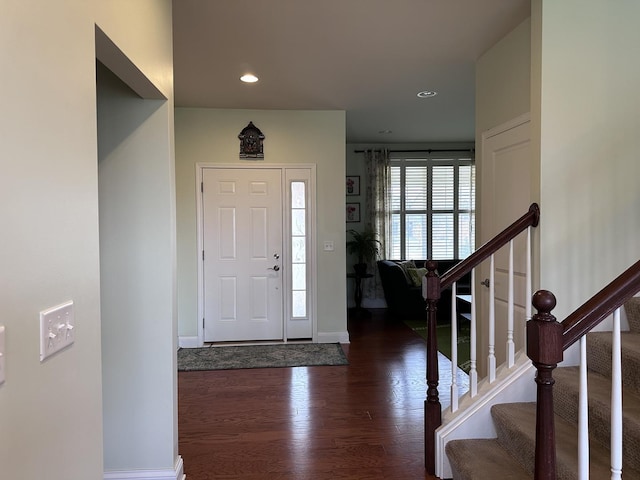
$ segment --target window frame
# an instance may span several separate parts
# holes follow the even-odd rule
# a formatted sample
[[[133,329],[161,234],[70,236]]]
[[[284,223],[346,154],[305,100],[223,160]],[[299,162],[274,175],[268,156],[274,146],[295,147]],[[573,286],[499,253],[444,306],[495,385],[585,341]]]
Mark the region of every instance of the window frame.
[[[473,219],[471,253],[475,247],[475,231],[476,189],[475,155],[473,151],[461,151],[454,152],[440,152],[390,153],[390,184],[388,201],[390,222],[393,215],[400,215],[400,259],[405,259],[407,255],[406,234],[406,221],[407,215],[426,215],[426,232],[433,232],[433,220],[434,214],[453,214],[453,259],[467,258],[460,255],[460,214],[470,214]],[[406,210],[406,168],[412,166],[426,167],[427,180],[426,197],[426,209],[420,209]],[[433,209],[433,170],[434,166],[453,166],[453,209]],[[460,166],[472,166],[472,195],[471,208],[460,208]],[[400,168],[400,179],[399,183],[400,195],[400,208],[393,209],[393,189],[391,185],[393,167]],[[433,239],[431,233],[426,234],[426,259],[442,260],[446,258],[433,258]],[[391,257],[394,250],[393,235],[390,235],[387,252]]]

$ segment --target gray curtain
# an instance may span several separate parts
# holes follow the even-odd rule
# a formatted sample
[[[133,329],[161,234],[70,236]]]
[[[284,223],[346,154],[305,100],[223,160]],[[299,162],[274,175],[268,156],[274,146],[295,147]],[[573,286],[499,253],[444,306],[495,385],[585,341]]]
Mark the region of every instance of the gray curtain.
[[[381,258],[387,258],[387,240],[390,236],[390,230],[389,191],[390,187],[389,180],[390,176],[389,157],[388,150],[365,150],[364,155],[366,170],[366,208],[364,218],[365,226],[371,228],[376,232],[381,243]],[[375,271],[375,276],[370,280],[363,283],[363,296],[367,298],[384,298],[380,280],[375,263],[369,267],[369,271]]]

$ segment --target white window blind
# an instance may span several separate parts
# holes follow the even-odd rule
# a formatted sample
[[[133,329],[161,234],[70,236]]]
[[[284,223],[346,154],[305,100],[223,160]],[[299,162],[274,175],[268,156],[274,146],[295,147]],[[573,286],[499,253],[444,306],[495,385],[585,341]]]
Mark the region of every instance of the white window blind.
[[[428,158],[392,158],[390,176],[391,181],[389,205],[391,206],[391,237],[387,254],[389,258],[402,259],[446,259],[465,258],[471,254],[475,247],[475,167],[472,158]]]

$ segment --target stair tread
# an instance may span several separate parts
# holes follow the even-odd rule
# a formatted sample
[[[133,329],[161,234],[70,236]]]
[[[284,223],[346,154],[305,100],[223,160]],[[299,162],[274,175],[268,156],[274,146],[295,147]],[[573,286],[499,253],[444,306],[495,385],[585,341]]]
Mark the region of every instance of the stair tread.
[[[595,372],[587,372],[589,403],[610,412],[611,394],[611,380],[604,376]],[[569,389],[575,392],[576,398],[579,391],[579,367],[565,367],[557,368],[553,374],[555,381],[554,393],[561,389]],[[625,420],[634,421],[640,425],[640,395],[636,392],[630,389],[626,389],[623,384],[624,403],[623,406],[623,415]],[[573,420],[571,417],[566,420]]]
[[[536,409],[535,403],[497,404],[491,409],[498,435],[497,439],[469,440],[457,440],[449,442],[445,448],[456,480],[472,480],[490,478],[498,478],[506,480],[532,479],[534,464]],[[609,425],[611,390],[611,332],[592,332],[587,335],[589,370],[588,374],[590,455],[590,477],[599,479],[610,478]],[[640,297],[635,297],[625,303],[625,310],[630,330],[621,334],[623,377],[623,444],[624,478],[640,478],[640,456],[635,454],[640,451]],[[554,389],[556,453],[557,459],[557,480],[577,479],[577,413],[579,378],[579,367],[560,367],[553,372],[556,385]],[[515,458],[521,451],[523,458]]]
[[[531,455],[535,448],[535,435],[536,407],[535,403],[496,404],[492,409],[492,413],[499,435],[499,440],[502,446],[510,451],[511,455],[516,455],[516,450],[526,452],[527,456],[523,460],[525,469],[533,470],[533,455]],[[577,456],[577,425],[569,422],[555,414],[555,431],[558,479],[575,478],[578,463]],[[590,470],[591,478],[608,478],[610,474],[610,451],[596,442],[590,442]],[[625,478],[640,478],[640,473],[630,468],[625,468]]]
[[[483,480],[489,478],[499,478],[503,480],[528,480],[532,478],[509,453],[501,447],[496,439],[472,439],[468,440],[454,440],[447,443],[446,450],[452,465],[455,463],[454,480]]]
[[[610,441],[611,391],[611,383],[610,379],[594,372],[588,372],[589,420],[589,431],[590,437],[608,447]],[[554,377],[556,381],[554,389],[554,409],[556,413],[569,422],[578,424],[579,383],[579,367],[563,367],[554,370]],[[632,390],[623,387],[624,391],[623,410],[623,454],[629,467],[640,468],[640,458],[638,454],[640,443],[640,396]]]
[[[623,331],[621,334],[621,348],[624,354],[626,353],[635,358],[640,358],[640,332],[628,331]],[[612,333],[608,331],[604,331],[602,332],[590,332],[587,336],[587,338],[599,338],[610,344],[612,337]]]
[[[622,332],[621,337],[622,374],[623,382],[627,391],[633,390],[640,394],[640,333],[630,332]],[[612,337],[610,332],[592,332],[587,335],[587,359],[589,370],[594,371],[606,376],[610,377],[611,373]]]
[[[640,297],[635,297],[628,300],[625,304],[625,310],[627,317],[628,322],[631,330],[636,332],[640,332]]]

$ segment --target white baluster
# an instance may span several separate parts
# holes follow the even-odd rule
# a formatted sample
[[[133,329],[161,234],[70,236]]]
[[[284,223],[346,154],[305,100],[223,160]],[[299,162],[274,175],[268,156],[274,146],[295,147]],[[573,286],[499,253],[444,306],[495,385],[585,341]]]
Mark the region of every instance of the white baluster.
[[[489,384],[490,383],[494,382],[496,377],[495,339],[495,293],[494,270],[494,255],[492,254],[490,258],[489,289],[489,344],[488,367]]]
[[[451,411],[455,413],[458,409],[458,396],[457,373],[457,360],[458,356],[457,333],[457,321],[456,282],[453,282],[451,289],[451,367],[452,371],[451,394]]]
[[[614,313],[613,317],[612,346],[612,356],[611,421],[611,480],[618,480],[622,479],[622,387],[621,361],[620,315],[620,307]]]
[[[532,282],[532,253],[531,249],[532,237],[532,227],[530,226],[527,230],[526,255],[526,264],[525,287],[525,318],[527,322],[532,319],[532,297],[533,293]]]
[[[476,269],[474,268],[471,273],[471,294],[472,298],[471,307],[470,341],[470,370],[469,374],[470,384],[470,394],[473,399],[477,394],[477,385],[478,381],[477,368],[477,358],[476,335],[476,290],[475,285]]]
[[[588,393],[587,370],[586,335],[580,339],[580,369],[579,392],[578,434],[578,480],[589,480],[589,444],[588,421]]]
[[[514,273],[513,256],[514,242],[512,238],[509,243],[509,264],[508,287],[508,315],[507,338],[507,343],[506,347],[507,355],[508,368],[511,368],[515,362],[515,346],[513,336],[514,338]]]

